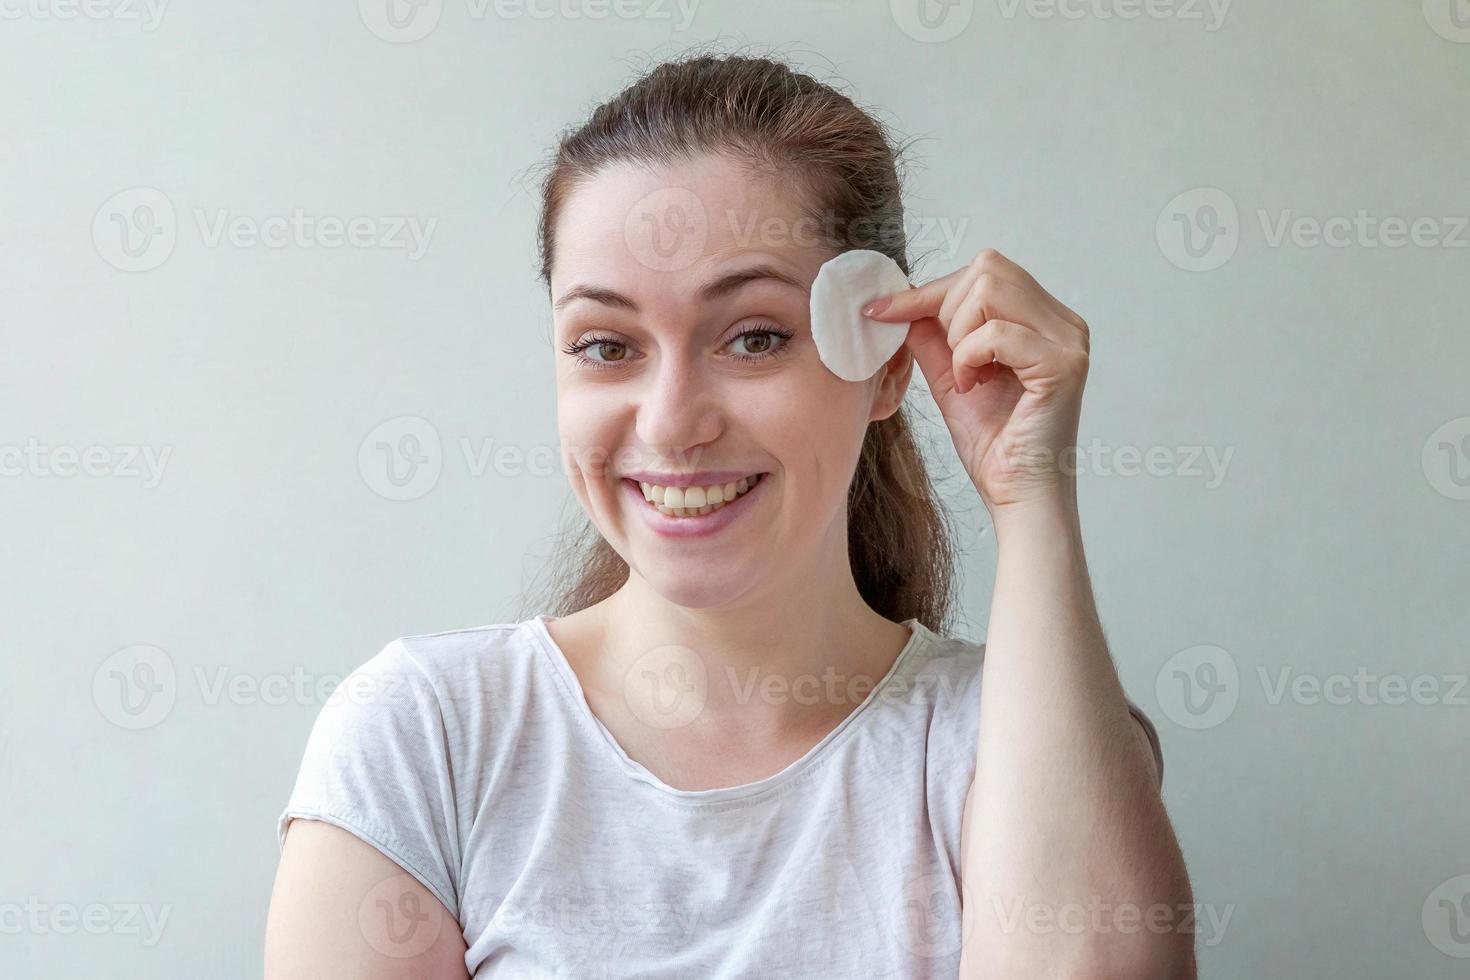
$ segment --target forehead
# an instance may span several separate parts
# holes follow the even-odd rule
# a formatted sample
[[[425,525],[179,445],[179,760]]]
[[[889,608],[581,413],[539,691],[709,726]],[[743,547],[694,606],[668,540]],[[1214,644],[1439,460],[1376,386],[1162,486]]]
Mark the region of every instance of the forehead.
[[[572,286],[594,284],[624,291],[669,292],[692,297],[691,285],[744,260],[766,260],[809,285],[823,262],[837,252],[825,238],[821,223],[804,215],[794,190],[777,179],[756,175],[734,161],[720,156],[708,156],[659,168],[627,163],[612,164],[572,192],[558,218],[552,278],[553,297]]]

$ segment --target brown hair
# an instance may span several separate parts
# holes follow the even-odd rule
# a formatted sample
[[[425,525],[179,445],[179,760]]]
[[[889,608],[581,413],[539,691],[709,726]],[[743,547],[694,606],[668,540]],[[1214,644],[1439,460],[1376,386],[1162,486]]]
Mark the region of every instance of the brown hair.
[[[886,253],[908,273],[897,151],[880,123],[840,92],[779,62],[761,57],[693,55],[659,64],[611,100],[597,107],[586,122],[563,133],[542,183],[538,240],[541,277],[549,291],[557,220],[572,192],[610,163],[625,162],[659,165],[712,153],[723,153],[759,174],[776,174],[797,193],[805,214],[829,231],[834,251],[866,247]],[[869,424],[848,494],[848,544],[851,567],[860,595],[878,614],[898,622],[913,618],[939,633],[948,629],[954,596],[955,556],[948,518],[926,470],[906,405],[890,417]],[[549,615],[567,615],[603,600],[625,584],[629,566],[585,519],[581,528],[562,537],[550,564]]]

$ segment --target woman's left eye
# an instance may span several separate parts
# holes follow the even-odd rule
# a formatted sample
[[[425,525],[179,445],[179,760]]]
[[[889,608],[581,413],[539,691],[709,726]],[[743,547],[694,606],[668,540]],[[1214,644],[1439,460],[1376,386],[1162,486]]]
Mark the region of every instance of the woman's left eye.
[[[730,341],[730,345],[737,356],[746,359],[764,358],[781,352],[792,337],[792,333],[772,327],[761,327],[744,330]]]

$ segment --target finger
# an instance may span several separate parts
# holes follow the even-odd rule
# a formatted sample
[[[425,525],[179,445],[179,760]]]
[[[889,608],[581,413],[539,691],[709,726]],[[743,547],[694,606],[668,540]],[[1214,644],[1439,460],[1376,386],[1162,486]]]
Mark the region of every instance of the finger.
[[[863,315],[885,322],[911,322],[922,317],[938,315],[945,297],[951,286],[963,278],[969,271],[967,266],[926,284],[877,298],[862,308]]]
[[[957,346],[964,337],[986,321],[997,319],[1024,323],[1058,345],[1084,349],[1088,339],[1074,325],[1063,319],[1038,289],[1020,286],[986,271],[978,274],[970,288],[970,294],[960,303],[953,317],[946,325],[951,348]]]
[[[905,342],[918,364],[930,390],[936,397],[954,390],[954,381],[952,370],[952,351],[947,342],[942,324],[934,317],[925,317],[912,322]]]
[[[1010,368],[1023,382],[1029,377],[1035,377],[1056,355],[1059,348],[1037,332],[1022,324],[1003,320],[991,320],[965,338],[953,352],[953,369],[956,391],[963,394],[974,386],[978,370],[995,362]]]
[[[1081,329],[1086,329],[1085,321],[1040,284],[1028,271],[1008,257],[994,249],[986,248],[979,253],[971,266],[979,271],[988,271],[1001,278],[1035,290],[1043,297],[1045,301],[1053,306],[1062,319]]]

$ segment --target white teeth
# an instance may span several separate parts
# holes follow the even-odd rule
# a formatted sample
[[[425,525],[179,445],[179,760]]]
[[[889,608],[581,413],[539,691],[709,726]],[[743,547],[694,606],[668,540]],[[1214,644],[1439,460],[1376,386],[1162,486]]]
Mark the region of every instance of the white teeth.
[[[640,486],[646,500],[661,513],[675,518],[706,515],[733,501],[759,482],[760,476],[755,476],[726,483],[707,486],[667,487],[640,481]]]

